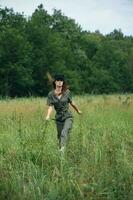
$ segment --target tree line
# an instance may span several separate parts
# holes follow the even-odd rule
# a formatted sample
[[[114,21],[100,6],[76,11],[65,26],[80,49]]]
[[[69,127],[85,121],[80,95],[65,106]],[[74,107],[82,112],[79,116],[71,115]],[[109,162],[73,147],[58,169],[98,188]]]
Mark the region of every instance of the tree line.
[[[48,71],[53,77],[56,74],[64,74],[70,87],[75,94],[94,93],[92,94],[111,93],[118,93],[133,92],[133,36],[125,36],[120,29],[118,30],[114,30],[110,33],[105,35],[101,34],[98,30],[94,32],[86,31],[82,30],[81,26],[75,22],[75,20],[64,15],[61,10],[56,10],[56,8],[50,16],[41,3],[35,10],[31,16],[27,17],[23,14],[17,13],[12,9],[6,7],[2,9],[0,6],[0,96],[9,96],[13,97],[18,96],[45,96],[51,87],[48,83],[47,74]]]

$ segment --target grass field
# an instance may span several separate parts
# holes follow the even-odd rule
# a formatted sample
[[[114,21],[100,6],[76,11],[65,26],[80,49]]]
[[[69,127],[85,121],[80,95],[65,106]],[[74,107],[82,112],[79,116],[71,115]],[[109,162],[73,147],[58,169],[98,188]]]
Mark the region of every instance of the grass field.
[[[74,118],[74,122],[69,143],[63,157],[58,150],[55,121],[51,120],[48,124],[45,124],[46,106],[46,98],[12,99],[0,100],[0,200],[117,200],[133,200],[133,95],[116,95],[104,96],[90,96],[74,97],[74,100],[83,112],[82,116],[78,115],[73,109]],[[54,112],[52,117],[54,119]]]

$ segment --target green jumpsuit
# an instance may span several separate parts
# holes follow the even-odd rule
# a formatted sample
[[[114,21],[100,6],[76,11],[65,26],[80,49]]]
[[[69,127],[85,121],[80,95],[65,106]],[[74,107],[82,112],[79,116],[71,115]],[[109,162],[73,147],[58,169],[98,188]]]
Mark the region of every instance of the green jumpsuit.
[[[60,99],[56,96],[54,90],[50,91],[48,95],[47,101],[47,105],[50,106],[54,106],[54,107],[56,111],[56,116],[55,114],[57,130],[58,134],[57,136],[59,140],[60,147],[61,147],[65,145],[68,139],[69,134],[72,127],[73,120],[73,116],[70,110],[69,109],[69,103],[73,102],[72,101],[72,98],[70,90],[67,89],[62,95]]]

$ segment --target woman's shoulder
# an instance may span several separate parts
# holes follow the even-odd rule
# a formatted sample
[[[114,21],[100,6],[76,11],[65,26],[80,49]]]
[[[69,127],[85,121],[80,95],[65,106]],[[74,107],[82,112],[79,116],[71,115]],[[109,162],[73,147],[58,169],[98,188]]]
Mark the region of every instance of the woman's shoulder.
[[[71,93],[71,90],[69,89],[66,90],[68,91],[66,92]]]
[[[70,89],[68,89],[64,92],[69,95],[71,93]]]
[[[54,94],[54,90],[51,90],[48,94],[48,96],[52,96]]]

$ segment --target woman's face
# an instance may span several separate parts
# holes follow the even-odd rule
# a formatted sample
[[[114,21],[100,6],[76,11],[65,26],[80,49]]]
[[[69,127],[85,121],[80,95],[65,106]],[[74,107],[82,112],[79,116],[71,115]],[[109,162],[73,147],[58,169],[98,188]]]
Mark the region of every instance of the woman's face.
[[[63,86],[63,81],[61,80],[56,80],[55,83],[56,86],[61,87]]]

